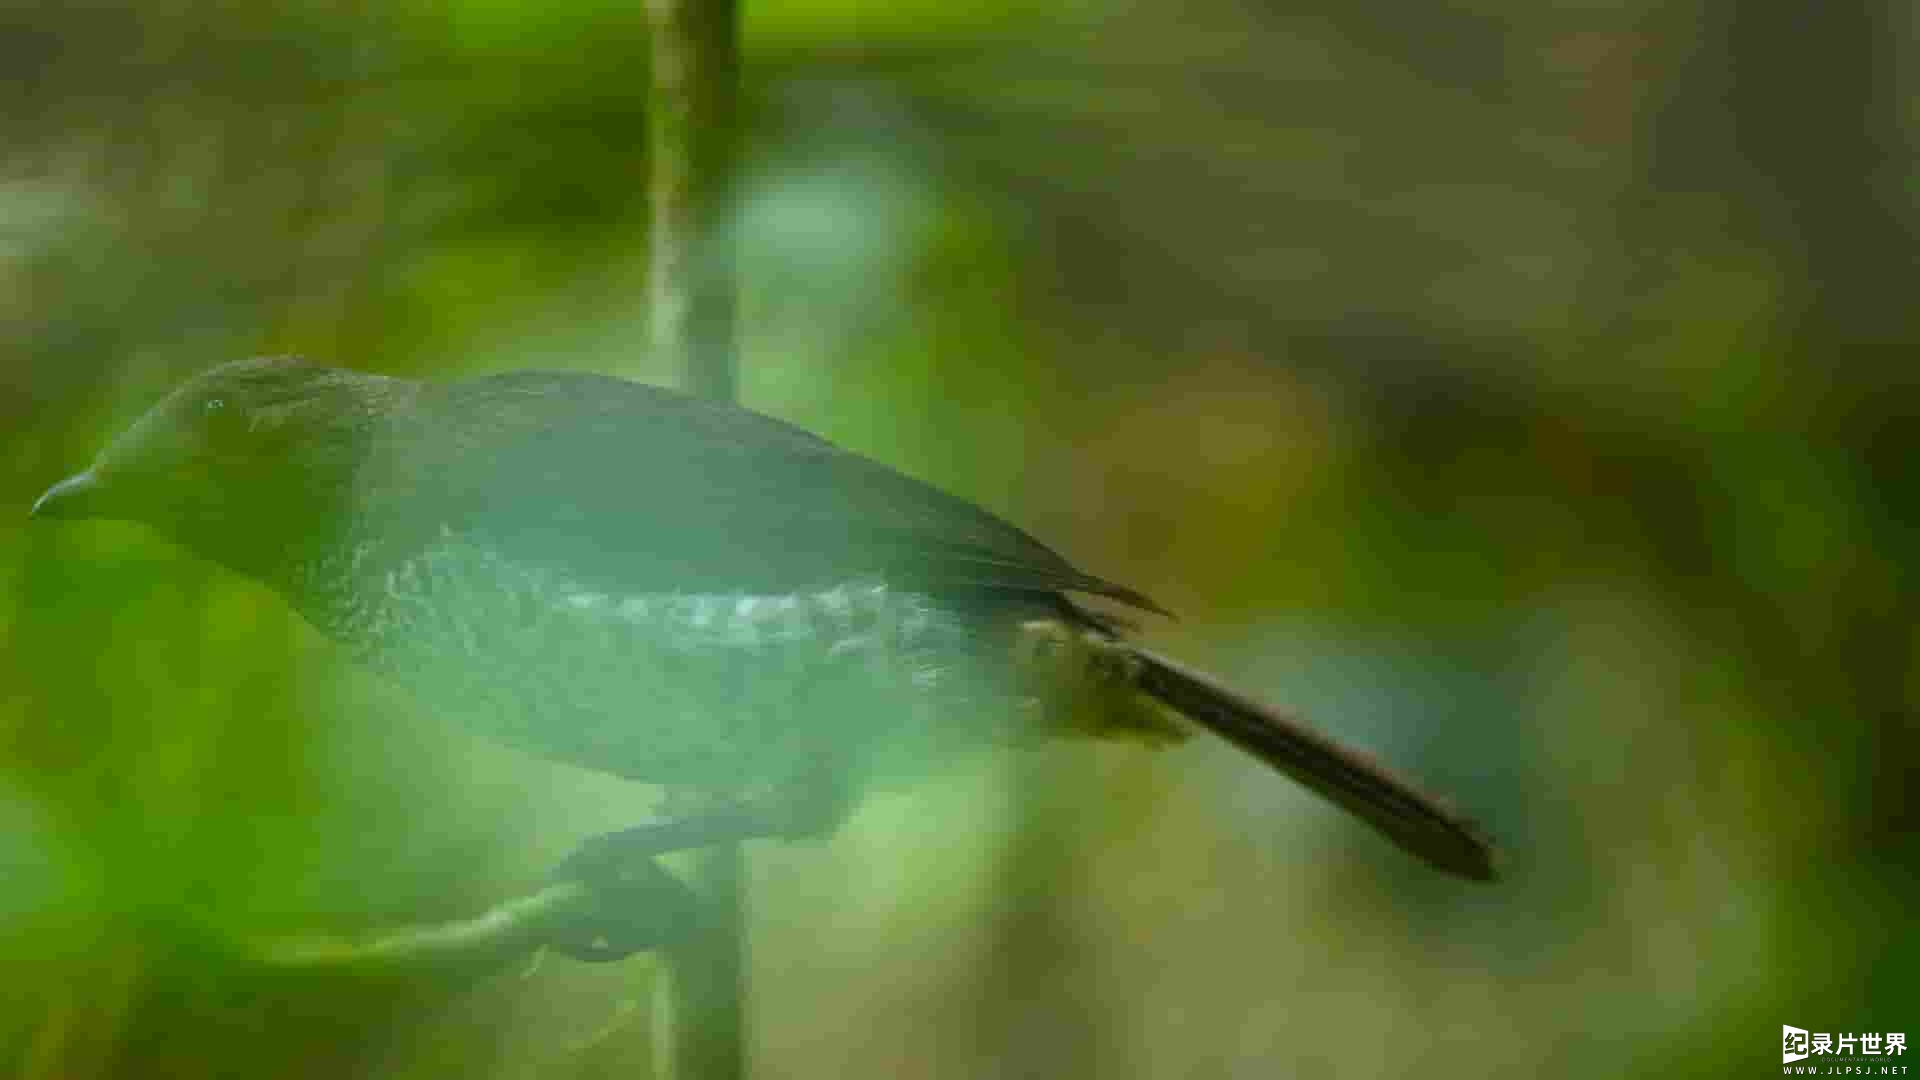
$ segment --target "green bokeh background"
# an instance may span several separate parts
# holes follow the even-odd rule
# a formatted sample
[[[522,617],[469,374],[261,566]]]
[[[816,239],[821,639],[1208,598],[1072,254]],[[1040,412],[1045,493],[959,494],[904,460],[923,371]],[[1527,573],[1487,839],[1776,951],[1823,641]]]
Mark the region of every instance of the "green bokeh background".
[[[962,761],[917,790],[879,793],[833,841],[755,851],[752,1059],[765,1077],[1610,1076],[1638,1067],[1735,1076],[1772,1068],[1776,1028],[1919,1033],[1916,537],[1915,28],[1906,6],[1869,0],[1408,4],[1395,0],[1038,5],[802,0],[745,11],[753,133],[740,225],[745,281],[744,400],[1010,515],[1096,573],[1136,585],[1182,615],[1146,628],[1154,644],[1222,671],[1455,795],[1508,849],[1509,879],[1491,889],[1441,879],[1223,747],[1070,746]],[[359,670],[263,591],[127,525],[25,523],[26,506],[173,382],[210,364],[264,351],[435,377],[545,365],[664,378],[645,352],[644,42],[639,3],[96,3],[0,8],[0,301],[6,497],[0,527],[0,1062],[23,1076],[645,1076],[650,961],[591,968],[556,959],[476,984],[260,976],[211,943],[302,929],[349,930],[465,914],[528,884],[584,835],[630,822],[649,792],[477,743]]]

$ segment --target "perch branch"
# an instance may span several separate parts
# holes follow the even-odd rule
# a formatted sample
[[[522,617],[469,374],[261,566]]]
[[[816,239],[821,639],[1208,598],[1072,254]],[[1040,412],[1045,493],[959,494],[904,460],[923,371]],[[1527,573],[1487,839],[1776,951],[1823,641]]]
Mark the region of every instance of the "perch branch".
[[[500,903],[477,916],[436,924],[405,927],[353,937],[300,935],[257,943],[250,953],[263,966],[275,970],[354,973],[402,973],[449,968],[490,967],[557,942],[563,927],[576,925],[599,908],[599,900],[585,882],[559,882]]]

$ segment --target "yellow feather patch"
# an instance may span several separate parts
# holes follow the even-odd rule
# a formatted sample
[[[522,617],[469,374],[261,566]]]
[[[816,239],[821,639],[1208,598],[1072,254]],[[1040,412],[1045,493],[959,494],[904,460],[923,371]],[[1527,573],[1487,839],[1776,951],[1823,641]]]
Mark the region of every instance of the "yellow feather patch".
[[[1035,619],[1020,623],[1012,648],[1020,689],[1035,702],[1050,731],[1094,737],[1135,739],[1158,746],[1185,740],[1190,730],[1178,714],[1136,689],[1141,662],[1124,643],[1094,631],[1070,625],[1059,619]]]

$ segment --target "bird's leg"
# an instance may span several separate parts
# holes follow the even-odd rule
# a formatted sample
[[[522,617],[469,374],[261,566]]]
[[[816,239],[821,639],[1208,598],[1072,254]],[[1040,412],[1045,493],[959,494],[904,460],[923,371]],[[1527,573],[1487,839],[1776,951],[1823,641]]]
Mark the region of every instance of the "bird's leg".
[[[659,817],[637,825],[589,838],[558,867],[556,875],[594,881],[620,872],[628,863],[647,860],[658,855],[782,833],[779,825],[770,821],[761,809],[749,803],[729,803],[694,813]]]
[[[843,818],[850,801],[836,770],[804,767],[790,779],[741,794],[720,794],[694,789],[670,789],[664,804],[667,812],[641,824],[590,838],[562,864],[559,873],[589,879],[606,869],[616,869],[628,861],[731,842],[764,838],[791,839],[829,830]]]
[[[675,941],[696,926],[698,895],[656,861],[657,855],[756,838],[793,838],[829,830],[844,816],[848,801],[836,770],[804,770],[793,780],[744,797],[718,796],[703,792],[674,791],[669,797],[671,812],[638,825],[589,838],[555,868],[551,876],[559,881],[579,881],[592,889],[598,901],[587,914],[555,935],[549,943],[578,960],[610,961]]]
[[[754,835],[754,823],[741,814],[717,813],[676,818],[665,817],[633,827],[588,838],[549,873],[554,882],[580,882],[590,890],[592,902],[581,914],[549,935],[547,944],[576,959],[604,963],[681,940],[698,928],[700,896],[656,861],[655,856]]]
[[[734,806],[681,817],[662,817],[628,828],[593,836],[582,843],[549,874],[556,881],[579,881],[607,900],[595,916],[582,921],[582,935],[557,947],[581,960],[617,959],[632,952],[664,944],[695,924],[690,917],[699,899],[693,891],[656,861],[656,856],[769,834],[769,829],[749,808]],[[628,921],[629,913],[643,920],[636,926]]]

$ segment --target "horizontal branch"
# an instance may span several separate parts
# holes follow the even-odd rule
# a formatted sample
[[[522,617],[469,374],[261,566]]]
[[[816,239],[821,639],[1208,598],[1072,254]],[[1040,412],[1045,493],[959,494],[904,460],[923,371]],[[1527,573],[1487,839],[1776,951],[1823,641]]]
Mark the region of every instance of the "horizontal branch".
[[[565,876],[526,894],[507,899],[472,917],[356,935],[298,935],[254,941],[243,951],[249,963],[271,971],[374,975],[405,975],[454,972],[475,973],[505,965],[516,957],[549,947],[579,960],[597,962],[616,960],[683,940],[699,925],[700,897],[645,852],[620,851],[618,843],[585,845],[582,856],[563,865]]]
[[[579,881],[553,883],[535,892],[506,900],[474,917],[437,924],[404,927],[360,936],[298,935],[255,943],[249,954],[258,964],[274,970],[364,974],[404,974],[421,971],[501,966],[514,957],[556,943],[567,930],[593,915],[602,905],[589,886]]]

